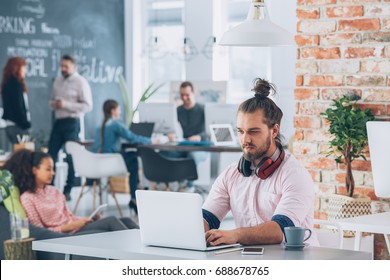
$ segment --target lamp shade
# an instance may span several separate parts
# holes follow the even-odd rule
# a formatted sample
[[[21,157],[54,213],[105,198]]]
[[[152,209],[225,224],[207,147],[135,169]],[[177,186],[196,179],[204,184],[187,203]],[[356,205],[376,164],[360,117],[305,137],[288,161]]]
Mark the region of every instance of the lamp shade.
[[[281,27],[273,23],[268,19],[268,15],[263,1],[253,1],[246,21],[232,28],[224,33],[219,43],[220,45],[229,46],[276,46],[293,45],[295,44],[293,35],[289,32]]]

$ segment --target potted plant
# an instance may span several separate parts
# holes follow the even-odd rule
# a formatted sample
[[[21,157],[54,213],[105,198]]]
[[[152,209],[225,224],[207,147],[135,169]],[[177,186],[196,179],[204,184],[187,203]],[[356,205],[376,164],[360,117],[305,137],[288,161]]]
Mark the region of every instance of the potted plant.
[[[140,103],[140,102],[144,102],[147,100],[155,93],[165,84],[163,83],[156,86],[152,83],[146,88],[142,94],[140,99],[137,104],[138,105],[134,108],[134,110],[130,100],[129,90],[128,92],[127,84],[122,74],[118,74],[118,81],[120,90],[124,100],[125,106],[125,111],[126,117],[125,124],[129,127],[137,110]]]
[[[354,191],[355,183],[352,171],[352,161],[360,157],[366,160],[365,155],[368,142],[366,126],[366,122],[376,120],[369,108],[362,110],[358,107],[354,106],[351,102],[358,99],[353,96],[345,96],[338,100],[333,100],[332,108],[328,108],[325,112],[321,113],[329,123],[329,132],[332,136],[327,156],[333,156],[338,164],[345,164],[346,168],[346,173],[345,184],[347,192],[347,196],[331,196],[328,203],[329,218],[343,218],[366,214],[370,214],[371,210],[370,198],[362,199],[353,199],[354,195]]]

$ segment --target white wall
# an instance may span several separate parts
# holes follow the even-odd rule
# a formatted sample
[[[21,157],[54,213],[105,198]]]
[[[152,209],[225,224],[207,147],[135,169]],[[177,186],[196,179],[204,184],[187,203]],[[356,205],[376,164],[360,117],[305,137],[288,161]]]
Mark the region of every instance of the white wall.
[[[293,120],[295,111],[294,95],[295,79],[296,46],[289,46],[287,47],[277,47],[271,48],[271,66],[272,70],[271,77],[272,82],[277,85],[279,96],[278,104],[282,110],[284,115],[281,128],[283,136],[285,136],[287,143],[294,134]],[[267,5],[271,20],[275,23],[284,28],[295,35],[296,33],[296,1],[276,0],[267,1]]]

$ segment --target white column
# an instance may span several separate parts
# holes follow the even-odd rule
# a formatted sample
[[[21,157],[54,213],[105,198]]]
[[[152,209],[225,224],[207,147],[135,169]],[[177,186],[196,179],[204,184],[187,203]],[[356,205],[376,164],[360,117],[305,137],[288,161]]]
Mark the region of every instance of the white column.
[[[199,52],[199,54],[191,60],[186,62],[186,79],[191,81],[198,80],[212,80],[212,74],[213,64],[212,60],[208,59],[200,53],[203,47],[211,36],[213,36],[213,1],[207,0],[186,0],[185,9],[185,33],[187,38],[190,38],[195,45]]]
[[[141,91],[142,71],[142,59],[141,55],[142,51],[142,32],[135,32],[135,30],[144,30],[142,27],[142,9],[140,0],[133,0],[131,1],[124,1],[125,14],[124,21],[125,29],[124,27],[125,37],[125,74],[124,76],[127,82],[128,89],[130,92],[130,103],[134,108],[134,100],[139,100],[142,90]]]

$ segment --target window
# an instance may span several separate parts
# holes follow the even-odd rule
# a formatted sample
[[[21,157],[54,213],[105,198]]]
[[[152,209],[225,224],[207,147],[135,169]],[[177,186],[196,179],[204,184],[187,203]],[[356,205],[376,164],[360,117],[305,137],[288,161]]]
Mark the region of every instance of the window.
[[[271,68],[270,58],[271,56],[269,48],[241,47],[227,47],[228,56],[225,58],[229,60],[229,75],[226,79],[228,83],[227,103],[240,103],[249,97],[254,96],[251,91],[253,79],[257,77],[270,79]],[[250,1],[234,0],[227,0],[225,16],[228,27],[223,31],[246,20],[247,14],[249,9]]]
[[[182,80],[185,76],[185,61],[179,57],[180,46],[183,44],[184,32],[183,18],[184,0],[172,0],[162,1],[150,0],[145,2],[147,19],[145,37],[144,41],[145,45],[143,54],[145,58],[144,79],[145,83],[143,88],[145,88],[151,83],[159,84],[165,83],[163,87],[150,100],[154,102],[167,102],[169,99],[169,82],[173,80]]]

